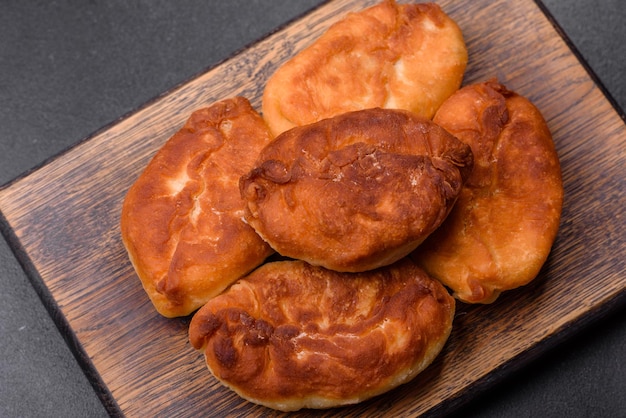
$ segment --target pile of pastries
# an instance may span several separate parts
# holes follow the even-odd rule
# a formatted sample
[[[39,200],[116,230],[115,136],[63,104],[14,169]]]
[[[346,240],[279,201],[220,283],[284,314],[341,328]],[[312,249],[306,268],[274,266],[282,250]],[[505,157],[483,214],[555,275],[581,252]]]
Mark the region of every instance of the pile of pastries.
[[[531,102],[494,80],[461,87],[469,55],[460,28],[438,5],[430,3],[398,3],[386,0],[367,9],[351,13],[333,25],[311,45],[278,68],[265,85],[260,113],[243,97],[227,98],[192,113],[186,123],[156,154],[127,193],[121,215],[121,235],[132,264],[157,312],[167,317],[193,315],[188,332],[191,344],[204,353],[208,368],[218,380],[249,401],[282,411],[332,407],[360,402],[407,382],[427,367],[442,350],[453,326],[456,299],[465,303],[492,303],[501,292],[527,284],[536,276],[548,256],[559,226],[563,193],[558,156],[543,116]]]

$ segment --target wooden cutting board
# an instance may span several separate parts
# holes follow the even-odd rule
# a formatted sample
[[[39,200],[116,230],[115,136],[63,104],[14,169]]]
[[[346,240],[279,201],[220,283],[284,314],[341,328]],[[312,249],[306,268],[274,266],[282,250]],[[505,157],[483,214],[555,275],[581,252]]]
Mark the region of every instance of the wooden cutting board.
[[[326,4],[228,60],[153,101],[0,190],[3,231],[109,411],[118,416],[185,416],[233,414],[278,416],[282,414],[245,402],[215,381],[205,367],[202,356],[187,341],[188,319],[164,319],[155,312],[133,271],[120,240],[119,221],[121,202],[126,192],[155,151],[174,133],[194,109],[227,97],[243,94],[258,108],[265,80],[281,63],[317,37],[327,27],[350,10],[359,10],[375,1],[337,0]],[[324,416],[360,416],[440,414],[451,410],[511,371],[518,368],[615,305],[626,300],[625,250],[626,130],[622,114],[616,110],[539,6],[532,1],[448,0],[439,3],[460,24],[468,44],[470,59],[465,84],[496,77],[511,89],[531,99],[544,114],[553,133],[562,166],[566,194],[561,228],[551,255],[538,278],[527,287],[507,293],[490,306],[459,305],[451,338],[435,363],[413,381],[385,395],[353,407],[322,412]]]

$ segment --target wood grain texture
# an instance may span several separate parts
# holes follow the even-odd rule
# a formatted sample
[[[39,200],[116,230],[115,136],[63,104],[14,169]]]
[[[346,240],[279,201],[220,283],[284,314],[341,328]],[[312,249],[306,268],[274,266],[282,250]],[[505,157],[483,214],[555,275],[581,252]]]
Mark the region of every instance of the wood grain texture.
[[[201,354],[192,349],[187,340],[188,319],[164,319],[154,311],[128,260],[119,235],[119,216],[123,196],[154,153],[181,125],[193,110],[228,96],[245,95],[258,109],[264,82],[279,64],[316,38],[348,10],[360,10],[376,1],[338,0],[329,3],[210,70],[185,83],[52,160],[40,168],[4,187],[0,192],[3,228],[35,282],[45,288],[54,310],[53,314],[76,347],[88,372],[94,374],[110,413],[131,416],[217,416],[221,414],[279,416],[283,414],[247,403],[220,385],[206,369]],[[464,85],[496,76],[502,83],[533,101],[546,117],[560,155],[565,189],[565,199],[561,228],[551,255],[537,279],[528,286],[504,294],[494,305],[482,306],[459,305],[452,336],[438,360],[413,381],[385,395],[353,407],[321,412],[320,416],[360,416],[441,414],[459,405],[479,387],[486,387],[504,373],[537,355],[560,337],[591,319],[626,293],[625,229],[626,125],[537,5],[531,1],[439,1],[440,5],[462,26],[471,57]]]

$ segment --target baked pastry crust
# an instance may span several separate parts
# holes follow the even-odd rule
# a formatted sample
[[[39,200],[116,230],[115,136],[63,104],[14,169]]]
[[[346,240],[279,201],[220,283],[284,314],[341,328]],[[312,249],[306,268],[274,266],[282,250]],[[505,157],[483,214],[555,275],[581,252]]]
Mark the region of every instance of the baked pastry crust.
[[[429,365],[440,352],[451,331],[455,306],[454,300],[440,283],[430,278],[408,258],[391,266],[363,273],[340,273],[313,266],[301,261],[285,261],[266,263],[202,307],[192,318],[189,331],[191,345],[204,352],[208,368],[217,379],[249,401],[279,410],[290,411],[306,408],[325,408],[356,403],[385,392],[410,380]]]
[[[471,303],[491,303],[500,293],[526,284],[536,277],[547,258],[558,230],[563,198],[563,190],[559,160],[550,132],[539,110],[530,101],[492,80],[465,87],[448,99],[437,112],[434,121],[472,147],[475,162],[473,171],[447,220],[413,254],[414,259],[432,275],[451,288],[458,299]]]
[[[384,109],[368,109],[344,114],[309,125],[294,128],[282,134],[261,151],[255,167],[239,181],[242,195],[246,202],[245,220],[280,254],[338,271],[359,272],[390,264],[407,255],[441,224],[451,209],[472,166],[472,155],[469,147],[432,122],[407,111]]]
[[[165,143],[129,190],[123,204],[121,216],[121,234],[132,263],[147,293],[158,312],[167,317],[184,316],[190,314],[233,282],[259,265],[273,250],[242,220],[244,205],[238,187],[239,177],[251,168],[258,153],[272,138],[264,121],[245,98],[238,97],[221,101],[193,113],[182,128]]]
[[[275,136],[293,127],[307,124],[345,112],[376,107],[406,109],[430,119],[442,102],[460,87],[467,64],[468,54],[461,30],[455,22],[434,3],[397,4],[393,1],[384,1],[360,12],[351,13],[333,25],[311,45],[283,64],[270,78],[265,87],[262,104],[263,115]]]

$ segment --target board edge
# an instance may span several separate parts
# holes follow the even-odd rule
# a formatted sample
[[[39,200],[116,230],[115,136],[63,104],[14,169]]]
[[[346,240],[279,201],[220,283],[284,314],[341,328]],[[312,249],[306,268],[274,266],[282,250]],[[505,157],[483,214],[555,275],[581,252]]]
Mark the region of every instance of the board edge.
[[[624,110],[608,90],[603,82],[597,74],[591,67],[583,55],[575,45],[563,28],[545,5],[542,0],[533,0],[544,16],[545,16],[552,27],[561,38],[567,46],[572,54],[584,69],[596,87],[600,90],[602,94],[607,100],[624,123],[626,124],[626,114]]]
[[[310,14],[334,0],[323,0],[320,4],[307,9],[262,35],[258,38],[233,51],[225,57],[207,66],[174,84],[169,88],[138,105],[101,126],[87,135],[77,140],[71,144],[3,183],[0,184],[0,200],[4,191],[11,188],[15,184],[77,148],[110,129],[153,105],[168,96],[183,88],[187,85],[200,78],[209,72],[227,63],[246,51],[263,42],[277,33],[282,31],[293,24],[303,19]]]
[[[106,411],[111,416],[123,416],[122,411],[112,394],[102,379],[96,368],[73,331],[69,323],[38,272],[2,210],[0,210],[0,231],[12,252],[56,327],[64,340]]]
[[[602,304],[596,306],[592,309],[564,324],[552,334],[542,339],[535,344],[509,359],[455,395],[441,402],[426,412],[422,417],[429,418],[444,416],[459,412],[461,408],[473,402],[477,402],[499,383],[512,378],[524,368],[540,358],[548,354],[599,322],[626,309],[626,288],[614,294]]]

